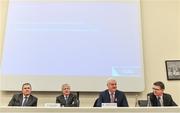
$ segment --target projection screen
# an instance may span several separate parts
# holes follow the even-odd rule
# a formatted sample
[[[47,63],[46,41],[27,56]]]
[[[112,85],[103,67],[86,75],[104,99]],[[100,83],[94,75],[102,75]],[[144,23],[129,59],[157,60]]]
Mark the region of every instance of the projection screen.
[[[140,8],[140,0],[9,0],[7,20],[3,45],[3,51],[1,61],[1,90],[8,91],[13,91],[20,90],[22,83],[27,82],[31,83],[34,91],[60,91],[60,84],[69,83],[72,91],[101,91],[106,89],[106,79],[113,78],[117,80],[119,89],[128,92],[139,92],[144,90],[144,75],[143,68],[142,45],[141,29]]]

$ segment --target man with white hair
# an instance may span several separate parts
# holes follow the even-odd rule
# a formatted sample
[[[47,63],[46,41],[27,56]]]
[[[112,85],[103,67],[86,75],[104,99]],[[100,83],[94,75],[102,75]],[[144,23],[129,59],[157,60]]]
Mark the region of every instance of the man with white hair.
[[[99,107],[103,106],[100,104],[105,103],[117,103],[117,107],[128,107],[128,103],[125,95],[122,91],[117,90],[117,83],[115,79],[109,79],[107,82],[107,88],[109,89],[104,90],[106,91],[101,92],[98,99],[97,104],[96,106]]]
[[[79,106],[79,102],[76,95],[72,94],[70,91],[70,85],[68,84],[63,84],[62,87],[62,92],[63,94],[57,97],[56,98],[56,103],[60,103],[62,105],[60,106],[69,107],[78,107]]]

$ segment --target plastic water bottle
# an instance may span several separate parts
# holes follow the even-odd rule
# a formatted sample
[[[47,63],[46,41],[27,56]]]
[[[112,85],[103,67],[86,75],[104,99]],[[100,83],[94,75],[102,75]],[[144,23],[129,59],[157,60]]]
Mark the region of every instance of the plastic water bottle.
[[[136,95],[135,100],[135,107],[139,107],[138,102],[138,95]]]
[[[153,106],[151,104],[150,96],[148,94],[147,99],[147,107]]]
[[[80,107],[80,100],[77,99],[77,107]]]

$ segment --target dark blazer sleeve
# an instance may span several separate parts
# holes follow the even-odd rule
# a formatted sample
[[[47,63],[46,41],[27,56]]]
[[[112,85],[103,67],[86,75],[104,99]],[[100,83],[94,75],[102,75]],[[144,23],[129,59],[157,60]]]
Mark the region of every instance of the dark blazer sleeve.
[[[101,107],[103,102],[103,97],[104,93],[103,95],[104,92],[101,92],[99,95],[99,96],[96,103],[96,107]]]
[[[151,106],[157,106],[157,101],[156,97],[153,93],[153,92],[149,93],[147,95],[147,102],[148,100],[148,96],[150,98]]]
[[[31,95],[29,98],[30,98],[30,101],[28,101],[27,106],[34,106],[34,107],[37,106],[38,98],[34,96]],[[30,97],[31,97],[31,98]]]
[[[9,106],[21,106],[22,104],[23,97],[21,93],[17,94],[14,94],[8,105]]]
[[[69,103],[68,107],[79,107],[79,100],[78,100],[76,95],[71,94],[69,98],[70,98],[68,103]]]
[[[94,107],[98,107],[97,104],[99,98],[97,98],[94,103],[93,106]]]
[[[61,106],[65,106],[66,103],[63,95],[59,95],[61,96],[57,96],[56,99],[56,103],[60,103]]]
[[[164,105],[165,106],[177,106],[177,105],[172,98],[170,94],[164,94],[163,100],[164,102],[163,101]]]
[[[178,106],[173,100],[171,105],[174,106]]]
[[[128,107],[129,106],[128,103],[127,99],[124,93],[123,92],[119,92],[119,97],[118,95],[119,100],[117,99],[118,100],[117,105],[119,107]]]
[[[56,103],[60,103],[59,97],[60,96],[56,97]]]
[[[16,95],[13,95],[13,96],[10,101],[8,105],[9,106],[15,106],[16,99]]]

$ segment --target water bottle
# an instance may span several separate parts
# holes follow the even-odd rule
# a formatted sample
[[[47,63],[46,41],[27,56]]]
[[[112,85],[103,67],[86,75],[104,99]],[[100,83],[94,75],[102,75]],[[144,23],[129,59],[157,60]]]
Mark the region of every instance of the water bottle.
[[[80,107],[80,100],[77,99],[77,107]]]
[[[138,95],[136,95],[135,100],[135,107],[138,107]]]
[[[147,99],[147,107],[153,106],[151,104],[150,96],[148,94]]]

